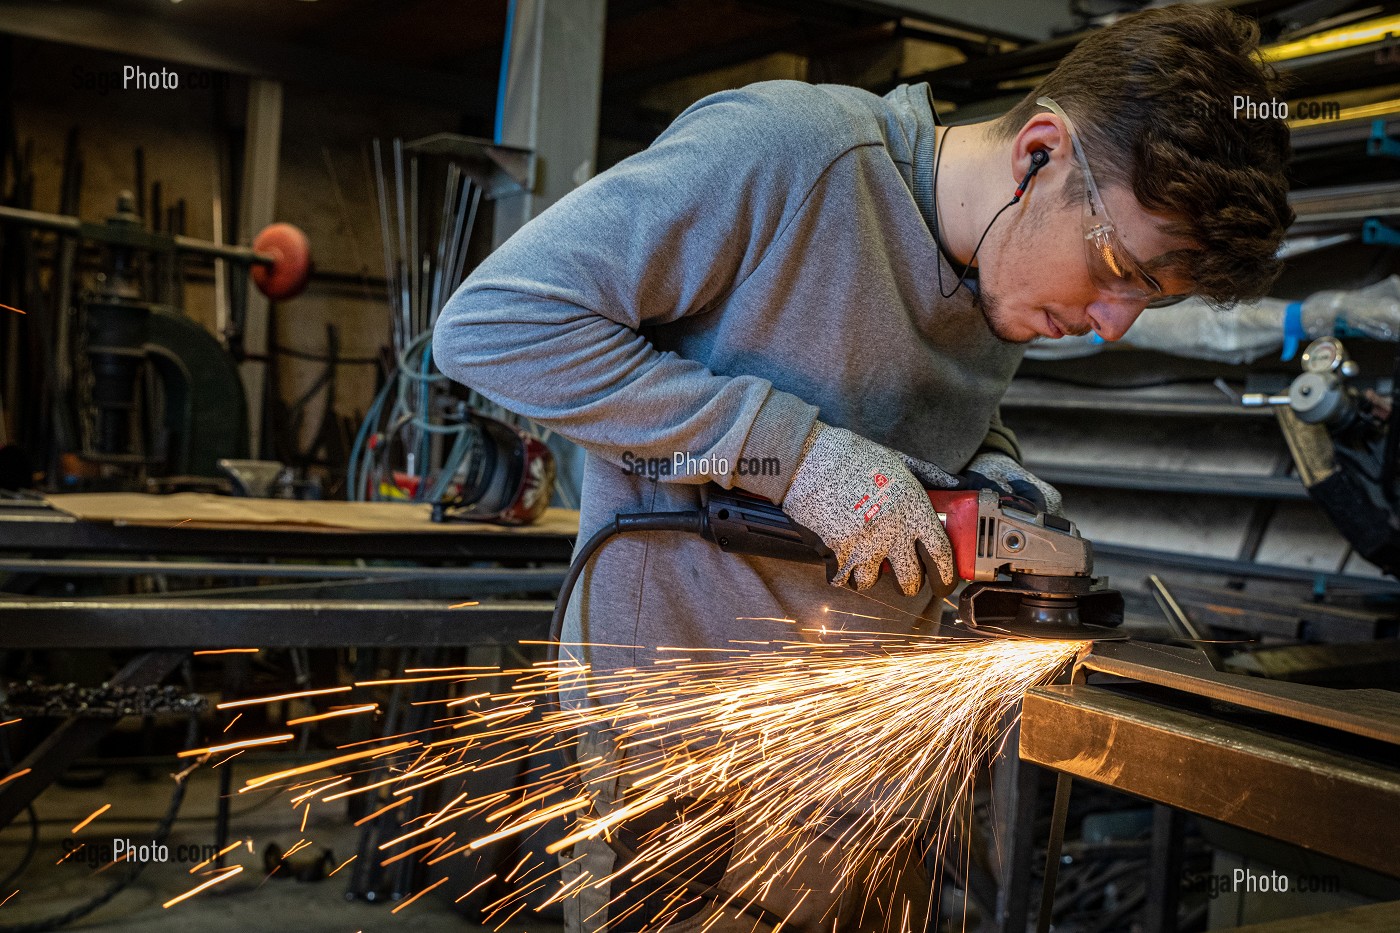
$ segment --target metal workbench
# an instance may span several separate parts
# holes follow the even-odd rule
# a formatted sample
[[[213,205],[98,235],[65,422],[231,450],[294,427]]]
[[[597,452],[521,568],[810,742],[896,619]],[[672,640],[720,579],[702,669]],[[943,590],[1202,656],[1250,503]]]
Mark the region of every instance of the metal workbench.
[[[1180,879],[1180,814],[1190,813],[1277,839],[1394,877],[1400,877],[1400,728],[1400,693],[1373,689],[1342,690],[1218,672],[1201,651],[1130,642],[1098,643],[1081,664],[1083,671],[1110,677],[1035,688],[1025,695],[1019,729],[1020,759],[1056,771],[1067,795],[1067,778],[1082,778],[1159,804],[1148,890],[1148,929],[1159,933],[1174,930]]]

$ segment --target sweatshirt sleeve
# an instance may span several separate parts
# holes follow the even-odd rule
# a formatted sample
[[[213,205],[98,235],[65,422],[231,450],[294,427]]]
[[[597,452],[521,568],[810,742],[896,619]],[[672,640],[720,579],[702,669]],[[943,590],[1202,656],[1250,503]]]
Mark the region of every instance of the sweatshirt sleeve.
[[[1019,463],[1023,461],[1023,455],[1014,432],[1002,422],[999,408],[994,413],[986,436],[979,447],[978,453],[993,452],[1003,453],[1011,457]]]
[[[689,455],[699,462],[727,461],[727,475],[676,473],[670,480],[691,483],[713,481],[781,500],[818,410],[756,374],[720,375],[649,342],[644,329],[709,311],[753,271],[799,209],[826,167],[845,150],[842,122],[810,86],[794,82],[769,82],[711,96],[688,109],[652,146],[591,180],[533,219],[482,263],[447,303],[434,334],[434,356],[441,371],[509,409],[536,421],[609,461]],[[776,457],[782,466],[777,476],[737,476],[739,457]]]

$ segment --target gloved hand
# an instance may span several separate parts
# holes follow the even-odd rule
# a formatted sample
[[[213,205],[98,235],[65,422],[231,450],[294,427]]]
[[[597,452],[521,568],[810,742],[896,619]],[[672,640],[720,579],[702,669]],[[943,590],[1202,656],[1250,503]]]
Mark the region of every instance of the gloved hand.
[[[1045,510],[1054,515],[1062,515],[1062,496],[1054,487],[1034,475],[1009,455],[997,452],[986,452],[976,455],[963,473],[976,473],[997,484],[1010,493],[1034,500],[1034,496],[1025,496],[1025,489],[1017,490],[1018,485],[1028,484],[1036,490],[1044,500]]]
[[[932,464],[898,453],[847,431],[816,422],[781,507],[796,521],[818,535],[835,554],[840,568],[830,583],[842,586],[853,573],[855,590],[863,590],[877,582],[882,562],[888,558],[903,594],[913,596],[921,590],[924,564],[936,572],[945,594],[956,584],[951,544],[921,482],[933,488],[954,488],[958,480]]]

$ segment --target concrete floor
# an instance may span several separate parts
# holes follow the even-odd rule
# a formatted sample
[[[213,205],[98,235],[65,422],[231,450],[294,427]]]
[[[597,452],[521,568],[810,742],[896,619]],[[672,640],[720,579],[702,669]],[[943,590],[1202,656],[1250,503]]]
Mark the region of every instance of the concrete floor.
[[[251,839],[253,853],[245,845],[227,858],[246,867],[242,874],[165,910],[162,904],[200,883],[188,873],[194,862],[178,863],[179,846],[196,847],[212,844],[217,786],[213,770],[195,771],[177,822],[168,840],[169,862],[150,862],[137,880],[100,909],[64,929],[94,931],[241,933],[248,931],[296,931],[300,933],[346,933],[401,930],[416,933],[469,933],[482,929],[452,911],[451,880],[394,914],[392,904],[345,900],[348,869],[324,881],[308,883],[265,877],[261,856],[265,845],[273,841],[286,850],[303,838],[331,849],[337,865],[354,854],[357,834],[342,810],[329,805],[301,831],[301,812],[292,810],[285,795],[242,795],[233,801],[232,839]],[[0,928],[52,916],[82,903],[104,890],[115,869],[95,875],[80,850],[61,864],[54,864],[80,840],[90,845],[112,845],[114,838],[148,843],[168,804],[172,783],[167,777],[142,782],[129,770],[111,771],[102,787],[81,790],[52,786],[35,802],[42,829],[37,851],[27,871],[0,893]],[[0,878],[19,864],[29,844],[28,820],[24,815],[0,834]],[[562,928],[557,923],[527,922],[507,926],[505,930],[554,933]],[[113,806],[75,836],[70,831],[79,821],[107,802]]]

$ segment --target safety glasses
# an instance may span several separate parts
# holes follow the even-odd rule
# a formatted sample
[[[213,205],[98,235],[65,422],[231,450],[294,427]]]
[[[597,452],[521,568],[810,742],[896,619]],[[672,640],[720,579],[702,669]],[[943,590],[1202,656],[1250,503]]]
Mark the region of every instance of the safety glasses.
[[[1036,104],[1050,110],[1063,120],[1068,131],[1075,156],[1085,183],[1085,201],[1082,224],[1087,262],[1091,278],[1097,287],[1118,299],[1155,308],[1175,304],[1189,296],[1164,294],[1156,280],[1141,267],[1124,245],[1116,233],[1090,169],[1089,164],[1069,116],[1049,97],[1037,98]]]

